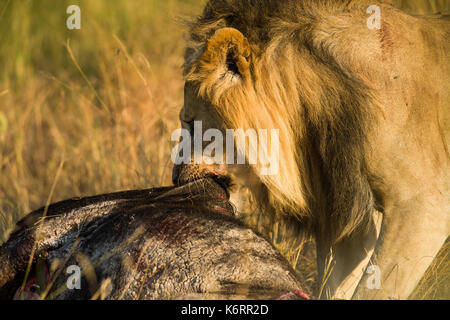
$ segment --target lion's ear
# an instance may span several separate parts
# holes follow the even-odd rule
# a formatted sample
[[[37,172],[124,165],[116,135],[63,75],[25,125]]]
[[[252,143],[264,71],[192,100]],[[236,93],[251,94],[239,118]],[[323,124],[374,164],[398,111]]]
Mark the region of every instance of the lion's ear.
[[[201,57],[200,62],[203,68],[213,69],[226,68],[224,69],[239,75],[245,79],[250,79],[251,48],[247,39],[239,30],[232,28],[223,28],[218,30],[217,30],[207,43],[204,51]]]

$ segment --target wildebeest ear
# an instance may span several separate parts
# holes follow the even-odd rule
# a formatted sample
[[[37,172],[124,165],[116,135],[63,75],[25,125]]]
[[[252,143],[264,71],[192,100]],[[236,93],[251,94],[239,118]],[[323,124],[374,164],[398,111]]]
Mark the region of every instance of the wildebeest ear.
[[[203,68],[212,69],[225,68],[225,70],[232,72],[242,77],[247,79],[250,75],[251,49],[248,40],[241,32],[236,29],[227,27],[217,30],[214,34],[208,41],[200,60]]]

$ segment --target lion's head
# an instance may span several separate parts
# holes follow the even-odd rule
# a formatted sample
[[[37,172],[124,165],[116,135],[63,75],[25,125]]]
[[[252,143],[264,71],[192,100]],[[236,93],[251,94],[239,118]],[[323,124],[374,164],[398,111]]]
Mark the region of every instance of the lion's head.
[[[214,159],[223,159],[219,165],[210,159],[201,163],[194,160],[196,152],[192,149],[190,164],[174,166],[174,183],[196,179],[205,175],[213,175],[231,184],[247,184],[256,195],[256,199],[272,212],[280,212],[297,217],[306,224],[329,228],[331,242],[368,223],[369,208],[373,205],[372,193],[368,191],[368,184],[361,175],[365,165],[365,142],[375,103],[370,91],[361,78],[336,71],[342,64],[327,47],[326,40],[310,43],[313,22],[297,11],[313,10],[305,7],[302,1],[281,5],[279,1],[267,1],[262,4],[256,4],[250,1],[209,1],[203,14],[191,27],[190,41],[185,57],[185,103],[180,116],[183,128],[191,133],[192,147],[207,129],[218,129],[226,138],[226,130],[267,130],[269,138],[264,140],[258,135],[256,144],[244,143],[245,150],[236,150],[236,140],[234,160],[239,152],[244,152],[247,160],[244,165],[226,161],[230,151],[225,144],[212,152]],[[275,158],[278,162],[277,170],[265,175],[264,170]],[[334,213],[323,213],[324,202],[332,204]],[[348,193],[335,192],[340,184],[348,184]],[[294,16],[303,18],[291,23],[286,22],[286,16]],[[204,149],[213,139],[209,136],[201,142]],[[202,132],[194,138],[196,122]],[[247,161],[256,154],[257,161]],[[278,18],[277,14],[284,16],[284,22]],[[319,223],[323,219],[329,220],[326,224]],[[239,5],[250,6],[240,10]],[[270,136],[275,131],[278,135]],[[338,7],[344,4],[333,4]]]

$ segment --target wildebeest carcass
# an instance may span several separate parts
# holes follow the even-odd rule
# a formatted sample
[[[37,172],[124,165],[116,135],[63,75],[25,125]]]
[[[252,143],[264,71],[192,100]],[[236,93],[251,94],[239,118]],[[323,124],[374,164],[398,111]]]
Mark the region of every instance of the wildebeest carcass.
[[[206,178],[182,186],[135,191],[129,191],[80,199],[67,200],[33,212],[20,221],[9,240],[0,247],[0,299],[7,299],[197,299],[269,299],[279,297],[287,292],[300,292],[301,282],[287,262],[268,241],[233,218],[233,209],[228,200],[228,192],[211,178]]]

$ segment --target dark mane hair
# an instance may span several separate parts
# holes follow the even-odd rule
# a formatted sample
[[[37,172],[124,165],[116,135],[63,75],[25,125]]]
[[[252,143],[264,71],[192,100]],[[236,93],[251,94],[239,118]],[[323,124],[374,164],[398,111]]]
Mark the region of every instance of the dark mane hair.
[[[280,174],[275,177],[260,177],[267,189],[271,206],[276,211],[297,217],[312,232],[320,232],[331,235],[329,241],[332,243],[359,230],[365,230],[369,226],[374,205],[374,196],[369,185],[370,178],[367,173],[366,155],[369,151],[368,135],[376,125],[378,102],[375,94],[362,73],[357,75],[355,65],[346,53],[345,42],[337,40],[352,26],[351,21],[362,17],[348,17],[350,7],[359,6],[367,8],[365,1],[230,0],[211,0],[207,4],[202,15],[190,25],[190,35],[185,62],[185,77],[187,81],[196,81],[200,86],[199,94],[210,100],[228,128],[280,128]],[[251,79],[232,84],[211,77],[211,70],[218,67],[203,58],[209,41],[218,30],[227,27],[234,28],[241,32],[248,41],[252,54],[248,72]]]

